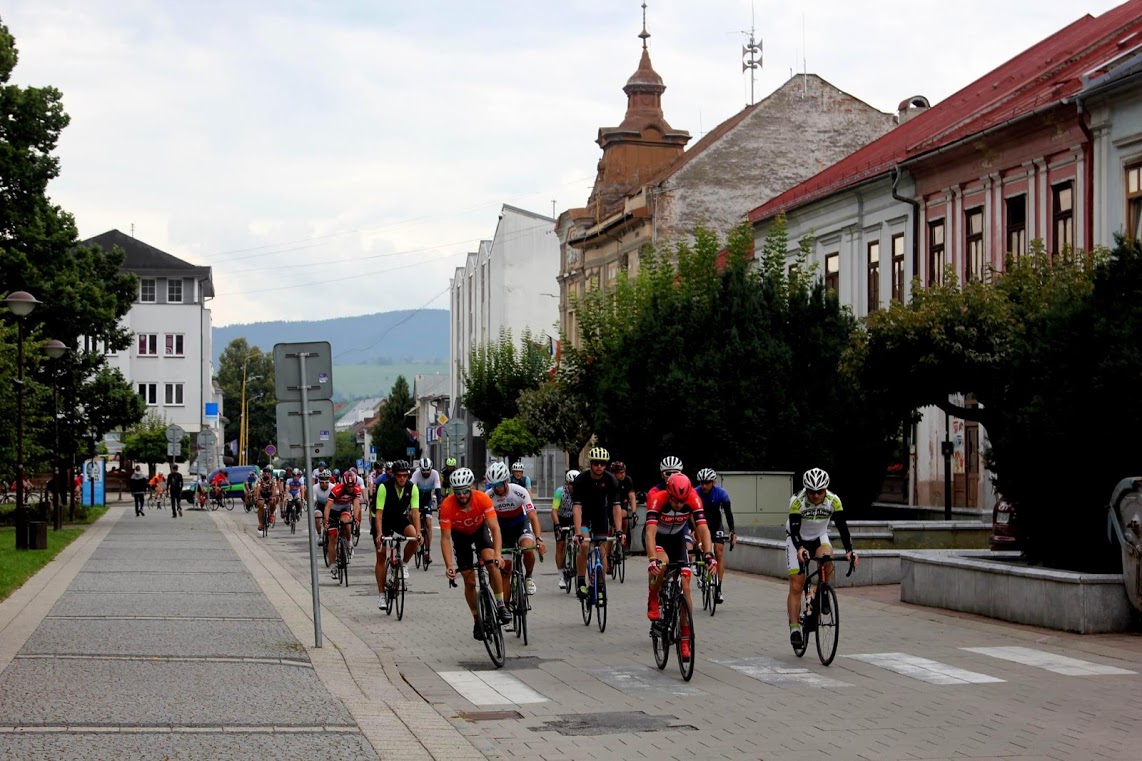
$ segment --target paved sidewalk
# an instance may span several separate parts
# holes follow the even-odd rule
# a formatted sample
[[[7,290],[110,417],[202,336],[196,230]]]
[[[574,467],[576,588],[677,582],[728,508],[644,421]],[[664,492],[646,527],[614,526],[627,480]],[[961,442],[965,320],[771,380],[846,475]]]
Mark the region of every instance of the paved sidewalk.
[[[26,759],[94,758],[187,759],[327,759],[428,758],[433,757],[387,708],[362,699],[350,710],[322,681],[313,661],[219,527],[215,514],[190,510],[179,520],[162,511],[135,518],[129,506],[115,506],[41,573],[0,606],[0,757]],[[334,647],[319,651],[326,660],[342,657]],[[388,682],[383,673],[370,673],[364,663],[358,673]]]

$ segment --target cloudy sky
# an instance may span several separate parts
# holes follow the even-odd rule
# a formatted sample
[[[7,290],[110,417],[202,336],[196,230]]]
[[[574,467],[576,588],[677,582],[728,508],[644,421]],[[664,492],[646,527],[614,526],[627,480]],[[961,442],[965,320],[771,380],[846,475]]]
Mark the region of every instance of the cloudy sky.
[[[212,304],[216,325],[277,319],[308,319],[428,306],[447,308],[448,278],[481,238],[491,238],[502,202],[548,214],[585,203],[601,151],[594,142],[598,127],[618,125],[626,106],[621,87],[639,62],[640,0],[4,0],[0,12],[21,50],[15,83],[60,87],[72,122],[60,141],[62,175],[50,188],[55,200],[75,215],[83,238],[118,228],[188,261],[213,266],[217,298]],[[1100,14],[1118,4],[1115,0],[960,0],[952,6],[897,0],[647,0],[652,62],[666,84],[666,119],[697,137],[746,105],[749,89],[739,53],[754,8],[765,59],[756,86],[759,99],[803,67],[886,112],[908,95],[923,94],[935,102],[1085,13]],[[364,279],[367,288],[339,288]]]

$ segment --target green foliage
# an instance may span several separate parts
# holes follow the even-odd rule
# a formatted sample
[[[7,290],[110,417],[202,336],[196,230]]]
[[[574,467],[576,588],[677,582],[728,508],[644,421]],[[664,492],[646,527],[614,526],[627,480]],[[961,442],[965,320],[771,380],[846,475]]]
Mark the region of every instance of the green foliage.
[[[899,419],[886,418],[880,408],[867,409],[856,378],[845,364],[858,331],[855,321],[805,265],[811,241],[801,240],[791,272],[786,266],[788,240],[782,218],[774,226],[755,264],[752,231],[744,224],[730,233],[720,270],[718,239],[705,230],[696,230],[693,244],[679,244],[671,251],[643,250],[637,278],[621,274],[612,291],[590,291],[576,307],[581,327],[581,346],[565,351],[565,363],[579,399],[586,400],[591,427],[615,457],[625,460],[639,485],[656,481],[658,461],[667,453],[681,457],[689,473],[706,466],[729,470],[804,470],[815,465],[827,468],[851,505],[867,503],[875,494]]]
[[[414,401],[407,381],[402,374],[395,381],[387,399],[382,404],[379,411],[379,419],[372,429],[371,433],[373,444],[377,448],[378,459],[387,460],[408,459],[407,448],[411,446],[416,450],[414,457],[420,457],[421,445],[412,435],[415,430],[415,422],[405,414],[413,407]]]
[[[488,439],[488,449],[496,456],[504,457],[506,461],[513,462],[520,457],[539,454],[544,442],[532,433],[524,422],[518,418],[506,418],[496,427]]]
[[[355,467],[357,459],[362,458],[362,449],[357,441],[356,434],[350,430],[335,432],[335,452],[330,461],[330,468],[337,468],[343,470]]]
[[[465,389],[462,399],[463,406],[484,424],[485,430],[494,430],[503,420],[519,415],[518,398],[522,392],[539,387],[546,379],[552,364],[545,341],[541,344],[534,341],[530,331],[524,331],[517,352],[510,330],[502,329],[499,338],[473,350],[469,358],[468,369],[464,377]]]
[[[277,442],[275,372],[272,353],[263,352],[260,348],[250,346],[245,338],[234,338],[220,355],[216,379],[223,391],[229,421],[226,425],[224,438],[226,442],[240,439],[243,391],[245,395],[248,418],[247,435],[248,463],[261,465],[270,464],[270,459],[264,452],[266,445]]]
[[[573,366],[562,365],[554,379],[521,393],[518,398],[519,418],[531,433],[541,442],[552,444],[574,456],[583,448],[592,435],[587,412],[587,402],[575,389],[576,380]]]
[[[144,416],[143,420],[125,432],[123,439],[123,447],[122,456],[124,460],[137,463],[145,463],[149,466],[169,460],[165,432],[169,424],[166,420],[153,412],[149,412]]]

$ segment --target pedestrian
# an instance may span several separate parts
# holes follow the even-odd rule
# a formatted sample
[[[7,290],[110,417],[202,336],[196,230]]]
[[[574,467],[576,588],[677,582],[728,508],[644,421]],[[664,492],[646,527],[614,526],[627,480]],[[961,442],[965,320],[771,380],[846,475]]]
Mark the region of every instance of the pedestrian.
[[[184,480],[182,475],[178,470],[177,464],[172,464],[171,468],[171,472],[167,480],[167,487],[170,493],[172,505],[172,517],[180,517],[182,514],[181,501],[181,494],[183,487]]]
[[[136,516],[143,516],[144,497],[148,483],[147,477],[142,473],[140,465],[135,465],[134,470],[129,481],[129,486],[134,502]]]

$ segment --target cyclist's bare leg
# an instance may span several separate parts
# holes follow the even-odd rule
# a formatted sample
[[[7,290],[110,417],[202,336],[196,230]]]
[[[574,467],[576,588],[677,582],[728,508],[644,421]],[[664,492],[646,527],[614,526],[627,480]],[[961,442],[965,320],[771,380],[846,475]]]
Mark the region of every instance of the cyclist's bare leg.
[[[421,517],[425,528],[425,552],[430,554],[430,551],[432,539],[432,516],[427,514]]]
[[[601,551],[601,555],[604,575],[605,574],[609,573],[609,566],[611,542],[610,540],[606,540],[602,542]]]
[[[801,603],[801,599],[805,584],[806,574],[798,572],[790,575],[789,579],[790,583],[787,601],[787,611],[789,623],[792,627],[798,624]]]
[[[530,578],[533,573],[536,560],[535,558],[536,552],[528,552],[524,553],[524,561],[525,575]],[[524,537],[520,540],[519,545],[524,548],[534,548],[536,544],[534,539],[528,537]]]
[[[477,595],[476,577],[475,570],[465,570],[461,572],[464,583],[464,590],[465,598],[474,620],[477,615],[476,609]]]
[[[493,572],[495,569],[494,563],[488,567],[490,584],[493,591],[498,601],[503,599],[503,585],[501,581],[501,575]],[[490,562],[494,560],[494,551],[490,549],[481,551],[481,559],[485,561]]]
[[[410,524],[405,527],[403,534],[410,540],[405,543],[403,555],[403,562],[407,565],[412,559],[417,549],[419,542],[419,537],[413,525]]]
[[[717,577],[720,584],[724,577],[725,567],[723,558],[724,556],[724,544],[716,542],[714,544],[714,553],[718,565],[717,570]]]
[[[589,551],[589,542],[584,539],[581,541],[578,552],[576,561],[577,569],[577,575],[580,577],[585,577],[586,575],[587,560]]]
[[[832,578],[833,567],[831,561],[822,566],[822,570],[823,580],[826,582],[831,582]],[[832,546],[823,543],[818,549],[815,556],[819,558],[833,555],[832,554]]]
[[[265,500],[260,497],[256,499],[256,506],[258,518],[259,530],[260,530],[264,527],[266,519],[265,510]]]

